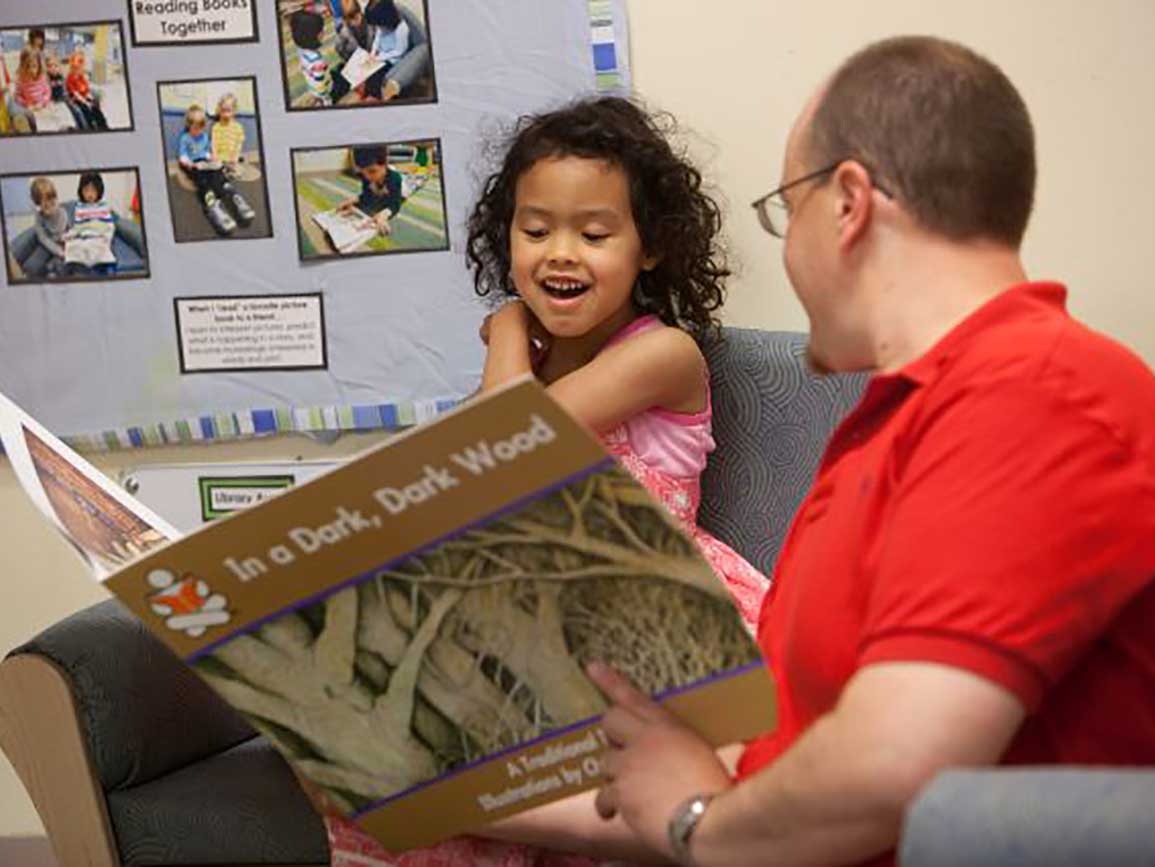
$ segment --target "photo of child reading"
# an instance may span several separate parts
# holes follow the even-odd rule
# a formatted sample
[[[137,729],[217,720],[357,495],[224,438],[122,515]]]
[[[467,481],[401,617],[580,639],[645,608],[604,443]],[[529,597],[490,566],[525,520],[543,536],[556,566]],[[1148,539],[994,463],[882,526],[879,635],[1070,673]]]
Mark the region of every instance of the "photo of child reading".
[[[93,24],[55,25],[22,29],[0,29],[0,136],[60,133],[86,133],[133,129],[120,23],[114,22]]]
[[[444,196],[441,178],[440,142],[436,139],[331,148],[292,150],[299,253],[302,261],[341,256],[448,250]]]
[[[149,265],[140,201],[138,173],[134,167],[66,172],[0,176],[0,198],[8,284],[84,281],[148,277]]]
[[[437,101],[427,11],[424,0],[277,0],[286,104],[289,110],[357,107]]]
[[[257,103],[256,81],[246,78],[159,82],[158,91],[169,203],[175,239],[178,243],[231,238],[266,238],[272,235]]]

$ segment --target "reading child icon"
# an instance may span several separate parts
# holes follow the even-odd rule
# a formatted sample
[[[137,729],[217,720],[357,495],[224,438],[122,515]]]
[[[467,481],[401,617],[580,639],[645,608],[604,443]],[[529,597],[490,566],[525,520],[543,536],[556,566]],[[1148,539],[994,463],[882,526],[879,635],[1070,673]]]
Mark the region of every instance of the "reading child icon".
[[[152,611],[165,619],[165,623],[171,629],[184,632],[192,638],[201,637],[209,627],[221,625],[229,621],[231,616],[227,608],[227,598],[221,594],[212,592],[205,581],[187,572],[178,580],[172,571],[165,569],[153,569],[147,576],[148,583],[155,589],[148,597]]]

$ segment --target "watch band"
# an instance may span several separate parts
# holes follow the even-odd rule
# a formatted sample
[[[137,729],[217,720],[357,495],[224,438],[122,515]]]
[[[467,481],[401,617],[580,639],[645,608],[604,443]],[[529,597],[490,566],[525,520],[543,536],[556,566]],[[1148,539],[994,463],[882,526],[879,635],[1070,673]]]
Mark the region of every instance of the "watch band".
[[[693,834],[705,813],[708,806],[715,796],[711,794],[697,794],[683,801],[673,812],[667,824],[667,833],[670,846],[677,861],[686,865],[691,865],[690,852],[690,842]]]

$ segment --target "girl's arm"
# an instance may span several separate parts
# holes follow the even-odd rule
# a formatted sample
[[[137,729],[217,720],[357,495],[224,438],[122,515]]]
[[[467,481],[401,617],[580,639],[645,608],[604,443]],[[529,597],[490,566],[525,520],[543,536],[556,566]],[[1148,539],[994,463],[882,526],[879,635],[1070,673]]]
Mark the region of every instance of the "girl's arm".
[[[569,413],[594,431],[604,431],[641,412],[655,407],[690,413],[705,410],[707,383],[703,358],[694,340],[677,328],[666,327],[645,332],[604,350],[591,361],[549,385],[547,390]],[[482,391],[496,387],[517,376],[533,372],[529,339],[531,314],[524,304],[515,301],[495,314],[490,324],[489,345],[482,381]]]

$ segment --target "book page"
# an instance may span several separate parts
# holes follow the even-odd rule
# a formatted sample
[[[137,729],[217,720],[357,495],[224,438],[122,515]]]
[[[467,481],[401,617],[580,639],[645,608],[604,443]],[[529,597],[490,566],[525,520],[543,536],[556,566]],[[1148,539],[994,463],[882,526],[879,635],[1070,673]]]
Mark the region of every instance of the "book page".
[[[116,263],[116,258],[111,248],[116,227],[110,222],[102,222],[95,219],[85,222],[79,223],[67,232],[64,238],[65,261],[89,266]]]
[[[371,219],[359,209],[355,208],[345,212],[334,209],[313,214],[312,218],[321,228],[325,230],[334,246],[339,252],[346,253],[364,244],[376,236],[377,230]]]
[[[0,438],[18,480],[35,505],[73,546],[97,579],[101,581],[142,554],[180,536],[179,531],[126,492],[4,396],[0,394]]]
[[[341,73],[351,87],[356,87],[385,65],[385,62],[359,46],[342,69]]]

